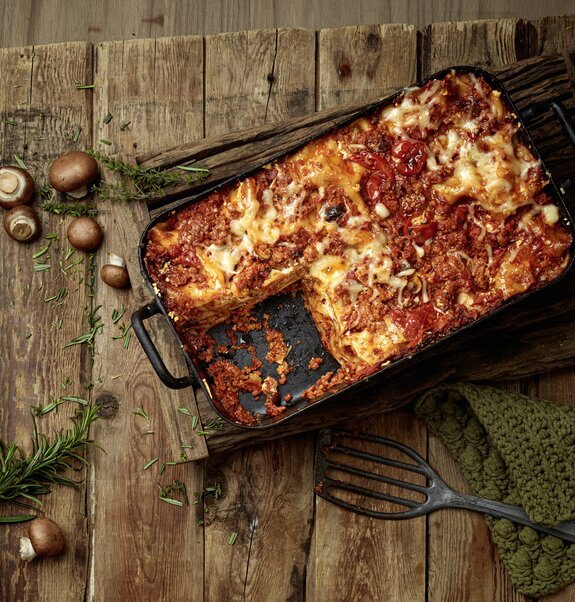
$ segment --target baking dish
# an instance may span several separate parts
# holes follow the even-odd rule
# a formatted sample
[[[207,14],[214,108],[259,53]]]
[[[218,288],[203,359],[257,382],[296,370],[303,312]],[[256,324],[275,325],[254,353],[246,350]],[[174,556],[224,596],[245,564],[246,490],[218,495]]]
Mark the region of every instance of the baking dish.
[[[299,298],[290,294],[270,297],[254,309],[259,321],[269,319],[270,326],[280,331],[290,349],[290,364],[298,367],[283,388],[282,395],[292,399],[282,405],[286,410],[274,416],[267,415],[265,406],[262,401],[250,396],[242,396],[242,404],[258,418],[251,422],[229,413],[214,394],[206,370],[206,364],[193,353],[185,354],[192,375],[178,379],[173,378],[166,369],[144,327],[144,320],[160,312],[167,318],[177,336],[177,331],[161,299],[137,311],[133,317],[134,329],[159,376],[167,386],[177,388],[190,385],[195,380],[199,383],[217,412],[228,421],[249,428],[261,428],[278,423],[318,403],[324,403],[335,395],[351,394],[369,382],[375,382],[406,362],[416,360],[423,352],[439,342],[444,341],[485,319],[507,306],[529,296],[544,287],[538,287],[506,300],[501,306],[471,323],[436,339],[429,339],[402,357],[391,362],[372,374],[335,392],[329,392],[310,402],[303,393],[317,381],[319,376],[338,369],[339,364],[322,345],[314,322]],[[249,353],[244,347],[254,348],[260,360],[265,357],[268,346],[261,330],[239,333],[241,345],[235,345],[233,362],[240,366],[250,362]],[[467,74],[483,78],[494,90],[498,90],[508,109],[516,115],[516,110],[500,82],[487,72],[469,67],[454,67],[435,74],[416,85],[420,88],[433,80],[441,80],[450,73]],[[145,264],[144,257],[150,231],[175,211],[173,207],[168,211],[160,214],[148,225],[140,240],[139,253],[142,272],[149,286],[156,292]],[[561,221],[574,236],[572,223],[556,185],[551,181],[545,190],[559,208]],[[220,324],[209,331],[219,346],[230,348],[229,328]],[[568,115],[560,103],[550,103],[550,108],[557,114],[571,140],[575,139]],[[175,209],[176,212],[229,185],[229,180],[205,192],[200,196],[183,199]],[[405,91],[400,91],[394,95],[365,107],[364,116],[391,104]],[[523,132],[522,141],[537,159],[542,160],[519,117]],[[246,178],[259,170],[259,166],[234,178],[233,182]],[[313,358],[318,359],[321,365],[320,369],[306,368]],[[563,276],[573,262],[573,248],[569,255],[569,265],[563,272]],[[290,149],[277,155],[284,156],[298,149]],[[271,366],[264,365],[262,373],[270,372]],[[549,107],[536,107],[532,110],[544,111]],[[344,121],[334,129],[344,127],[348,122]],[[357,115],[348,121],[358,120]],[[269,157],[266,163],[277,158]],[[305,140],[303,146],[311,141]]]

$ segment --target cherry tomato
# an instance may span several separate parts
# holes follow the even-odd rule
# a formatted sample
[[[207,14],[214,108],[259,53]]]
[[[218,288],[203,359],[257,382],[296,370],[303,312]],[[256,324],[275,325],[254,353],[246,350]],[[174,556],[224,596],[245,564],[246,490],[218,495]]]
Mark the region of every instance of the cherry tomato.
[[[403,232],[404,236],[408,237],[416,244],[421,246],[429,239],[433,237],[437,233],[438,225],[435,221],[423,224],[412,225],[409,221],[404,223],[403,228]]]
[[[418,344],[425,333],[431,329],[436,322],[437,314],[434,308],[431,304],[425,304],[417,308],[409,310],[392,309],[388,314],[394,322],[403,329],[405,335],[408,340],[408,347],[414,346]]]
[[[366,199],[369,203],[374,205],[380,202],[382,193],[391,190],[395,183],[395,176],[390,167],[389,172],[381,171],[375,171],[370,175],[365,184],[365,193],[368,199]]]
[[[350,159],[354,162],[359,164],[371,170],[392,171],[388,161],[383,156],[371,151],[363,151],[359,153],[351,156]]]
[[[403,175],[414,175],[420,173],[423,169],[427,160],[427,152],[424,144],[418,141],[408,140],[401,141],[394,146],[392,150],[392,155],[396,160],[394,163],[396,171]]]

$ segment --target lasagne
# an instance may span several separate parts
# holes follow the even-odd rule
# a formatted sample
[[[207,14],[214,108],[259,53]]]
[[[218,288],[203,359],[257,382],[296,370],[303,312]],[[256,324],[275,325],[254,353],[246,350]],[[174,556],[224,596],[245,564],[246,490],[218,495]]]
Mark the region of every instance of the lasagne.
[[[496,91],[480,76],[452,71],[446,77],[406,90],[392,101],[318,138],[298,150],[260,168],[256,173],[169,214],[148,232],[144,261],[154,287],[189,353],[205,353],[209,329],[285,289],[299,290],[318,329],[322,344],[342,368],[321,377],[307,393],[311,399],[356,381],[401,357],[493,311],[506,300],[556,279],[566,268],[570,259],[571,234],[559,210],[545,191],[547,176],[520,134],[520,123]],[[237,405],[237,395],[229,397],[240,376],[221,360],[208,368],[219,397]],[[253,395],[266,395],[268,380],[246,370]],[[285,402],[274,397],[279,412]]]

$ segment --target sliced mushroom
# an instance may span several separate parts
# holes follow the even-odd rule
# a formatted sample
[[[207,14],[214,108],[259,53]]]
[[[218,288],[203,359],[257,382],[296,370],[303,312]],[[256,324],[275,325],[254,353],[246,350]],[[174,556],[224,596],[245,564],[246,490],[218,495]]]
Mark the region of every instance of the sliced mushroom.
[[[9,209],[20,205],[27,204],[32,198],[34,191],[34,182],[32,177],[28,171],[17,166],[10,166],[0,167],[0,206]]]
[[[40,234],[41,228],[40,220],[36,212],[30,207],[26,205],[20,205],[13,208],[4,215],[3,224],[5,230],[10,237],[20,242],[31,242]]]
[[[48,518],[42,517],[33,520],[30,524],[28,530],[28,537],[22,537],[20,540],[20,554],[21,558],[29,562],[38,556],[41,557],[47,557],[54,556],[61,553],[65,546],[65,541],[64,536],[59,526],[55,522]]]
[[[111,287],[118,288],[128,288],[130,285],[130,280],[128,270],[127,272],[125,261],[120,257],[114,254],[110,254],[108,263],[101,268],[100,275],[102,280]]]
[[[61,156],[53,162],[49,169],[48,176],[51,186],[58,191],[65,193],[75,198],[81,198],[87,194],[88,190],[88,185],[95,179],[98,172],[98,165],[96,160],[83,151],[71,151]]]
[[[100,244],[103,238],[103,231],[97,221],[92,218],[86,216],[82,216],[72,220],[67,229],[67,236],[68,240],[73,247],[79,250],[86,251],[91,251],[97,248]]]

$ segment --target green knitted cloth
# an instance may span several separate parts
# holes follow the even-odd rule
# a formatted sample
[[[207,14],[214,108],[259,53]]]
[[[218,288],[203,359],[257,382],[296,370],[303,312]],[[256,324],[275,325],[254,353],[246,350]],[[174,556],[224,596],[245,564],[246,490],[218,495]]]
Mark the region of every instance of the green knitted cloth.
[[[425,421],[430,431],[440,438],[459,463],[464,476],[475,494],[482,497],[522,506],[532,520],[548,525],[575,518],[575,406],[561,405],[485,386],[457,383],[437,387],[418,397],[415,406],[416,414]],[[552,593],[575,580],[575,545],[506,520],[486,517],[502,561],[509,572],[514,586],[522,593],[535,597]]]

